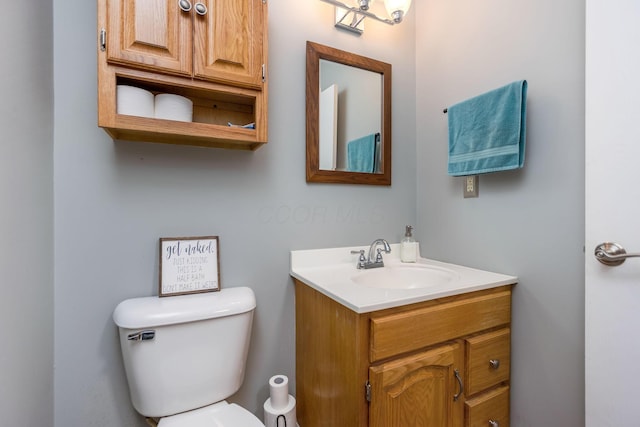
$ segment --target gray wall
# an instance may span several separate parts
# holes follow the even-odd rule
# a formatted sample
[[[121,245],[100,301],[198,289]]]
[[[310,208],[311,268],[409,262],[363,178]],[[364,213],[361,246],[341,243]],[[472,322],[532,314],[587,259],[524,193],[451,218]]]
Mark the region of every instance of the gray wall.
[[[470,2],[415,2],[406,22],[394,28],[368,21],[365,35],[360,38],[332,29],[333,8],[321,2],[270,2],[270,143],[254,153],[248,153],[112,141],[96,125],[95,2],[55,0],[53,32],[50,5],[30,0],[6,4],[0,19],[0,52],[7,58],[2,77],[0,166],[2,244],[3,296],[0,300],[1,377],[0,410],[7,424],[23,426],[144,426],[129,404],[111,313],[116,304],[125,298],[155,294],[157,283],[157,239],[162,236],[213,234],[220,235],[222,286],[251,285],[258,299],[247,378],[241,391],[233,399],[260,415],[269,377],[277,372],[294,376],[293,293],[288,271],[288,250],[369,243],[376,236],[399,242],[405,224],[414,223],[425,256],[518,275],[514,309],[512,425],[519,427],[539,425],[583,426],[583,156],[584,6],[581,1],[520,3],[491,0],[480,5]],[[393,186],[389,188],[305,184],[304,175],[304,43],[308,39],[393,63]],[[446,120],[441,108],[520,77],[529,80],[528,144],[525,170],[480,177],[480,198],[463,200],[460,179],[446,176]],[[53,359],[55,363],[55,425],[53,418]],[[55,295],[52,283],[55,230]],[[52,84],[55,88],[55,110],[52,105]]]
[[[268,379],[279,372],[293,379],[295,362],[293,282],[289,275],[289,250],[365,244],[380,236],[398,242],[405,224],[415,222],[415,55],[413,17],[397,28],[371,22],[362,38],[332,28],[333,7],[319,1],[271,1],[269,7],[269,144],[252,153],[111,140],[96,124],[96,1],[54,0],[55,135],[55,332],[55,426],[144,426],[129,403],[116,330],[110,316],[116,304],[127,298],[157,294],[157,255],[158,237],[220,235],[221,287],[250,286],[256,292],[257,306],[246,380],[240,392],[231,398],[262,417],[262,405],[268,396]],[[393,64],[393,187],[306,184],[305,179],[305,40],[327,44]]]
[[[0,128],[3,132],[0,147],[0,235],[2,239],[0,246],[0,379],[0,424],[8,426],[46,426],[52,424],[53,412],[53,199],[53,154],[52,131],[53,127],[52,20],[52,1],[26,0],[19,2],[5,2],[0,13],[0,54],[3,58],[0,86]]]
[[[521,2],[490,0],[481,2],[428,0],[416,3],[417,43],[417,174],[418,207],[417,234],[424,256],[517,275],[521,279],[514,292],[512,344],[512,426],[519,427],[548,425],[568,427],[584,426],[584,335],[583,248],[584,232],[584,2],[579,0]],[[529,84],[526,161],[522,170],[480,176],[478,199],[462,199],[462,178],[447,177],[447,116],[441,113],[444,107],[519,79],[527,79]]]

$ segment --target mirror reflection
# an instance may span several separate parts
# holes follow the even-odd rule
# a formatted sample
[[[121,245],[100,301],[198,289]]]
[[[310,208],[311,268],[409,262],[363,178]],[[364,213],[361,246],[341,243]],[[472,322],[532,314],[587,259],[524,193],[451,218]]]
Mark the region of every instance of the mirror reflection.
[[[307,163],[306,167],[307,181],[312,182],[391,185],[391,65],[380,61],[307,41],[307,86],[306,93]]]
[[[380,173],[381,148],[380,143],[382,115],[382,74],[347,65],[321,59],[320,64],[319,129],[319,169],[324,170],[335,170],[355,172]]]

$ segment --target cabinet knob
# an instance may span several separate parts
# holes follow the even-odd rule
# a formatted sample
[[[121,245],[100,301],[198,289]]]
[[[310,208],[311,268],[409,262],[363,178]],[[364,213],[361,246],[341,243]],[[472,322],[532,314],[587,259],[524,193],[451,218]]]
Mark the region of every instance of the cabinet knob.
[[[499,427],[499,423],[497,421],[493,420],[489,420],[489,427]]]
[[[500,363],[499,359],[491,359],[489,362],[489,364],[490,368],[494,369],[498,369],[500,365]]]
[[[178,4],[180,9],[185,12],[189,12],[192,8],[191,2],[188,0],[178,0]]]
[[[199,2],[195,4],[195,7],[194,7],[197,14],[202,16],[206,15],[207,11],[207,6],[206,8],[205,4]]]

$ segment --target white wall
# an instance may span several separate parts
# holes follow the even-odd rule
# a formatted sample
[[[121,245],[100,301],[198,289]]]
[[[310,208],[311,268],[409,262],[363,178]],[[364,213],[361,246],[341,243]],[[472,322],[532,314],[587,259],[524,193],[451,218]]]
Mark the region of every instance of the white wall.
[[[0,237],[0,356],[0,424],[8,426],[52,426],[53,410],[53,196],[52,128],[53,124],[52,26],[50,1],[26,0],[18,2],[4,2],[0,15],[0,55],[4,58],[0,77],[0,128],[3,132],[0,147]]]
[[[547,426],[579,427],[584,425],[584,326],[583,255],[584,233],[584,2],[579,0],[520,2],[505,0],[488,0],[481,2],[463,0],[429,1],[416,3],[417,35],[417,172],[418,204],[417,234],[424,256],[517,275],[521,279],[515,289],[513,305],[511,425],[518,427]],[[529,84],[525,169],[481,176],[478,199],[462,199],[462,178],[447,177],[447,117],[441,112],[444,107],[519,79],[527,79]]]
[[[117,303],[126,298],[156,294],[158,237],[220,235],[221,287],[246,285],[254,288],[258,303],[245,384],[233,399],[262,417],[262,405],[268,396],[268,377],[280,372],[295,378],[293,280],[288,276],[290,249],[366,244],[379,237],[398,242],[406,225],[415,222],[415,94],[414,19],[396,28],[371,22],[362,38],[333,29],[333,7],[319,1],[271,1],[269,5],[269,144],[252,153],[143,143],[112,141],[96,124],[96,1],[54,0],[55,131],[55,251],[56,255],[55,294],[55,392],[56,426],[145,426],[130,405],[112,313]],[[305,40],[326,44],[393,64],[393,183],[392,187],[306,184],[305,177]]]

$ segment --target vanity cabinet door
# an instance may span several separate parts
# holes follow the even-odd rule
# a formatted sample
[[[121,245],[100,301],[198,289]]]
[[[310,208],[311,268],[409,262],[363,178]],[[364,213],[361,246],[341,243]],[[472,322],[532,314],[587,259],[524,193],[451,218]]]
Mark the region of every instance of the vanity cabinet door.
[[[458,379],[462,376],[463,360],[462,346],[458,343],[452,343],[370,367],[369,372],[369,379],[371,386],[371,400],[369,412],[369,427],[462,427],[464,411],[464,398],[461,393],[461,384]]]
[[[178,0],[107,0],[108,7],[107,50],[108,62],[116,64],[130,66],[141,69],[181,75],[192,75],[192,33],[191,12],[181,11]]]

